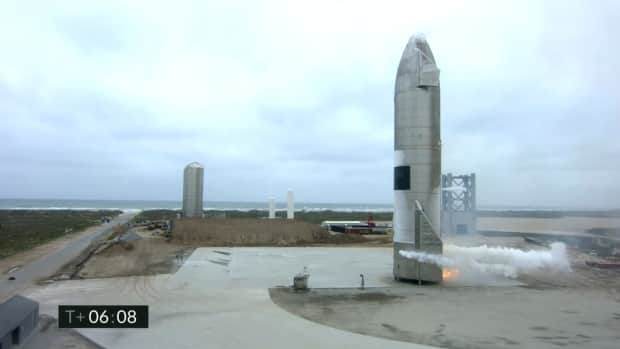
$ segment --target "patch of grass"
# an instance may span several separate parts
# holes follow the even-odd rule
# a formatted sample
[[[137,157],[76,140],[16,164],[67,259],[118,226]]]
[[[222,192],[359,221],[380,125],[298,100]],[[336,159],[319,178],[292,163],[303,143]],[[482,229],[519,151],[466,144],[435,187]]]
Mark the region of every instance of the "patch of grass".
[[[319,224],[324,221],[329,220],[368,220],[369,213],[364,211],[344,212],[327,210],[323,211],[295,211],[295,220],[300,221]],[[268,210],[251,210],[247,211],[233,210],[207,210],[205,213],[207,217],[245,218],[268,218]],[[177,210],[169,210],[162,209],[158,210],[151,210],[143,211],[132,220],[136,222],[148,220],[150,221],[157,220],[164,220],[176,218],[177,213],[181,212]],[[392,212],[378,212],[372,214],[375,221],[392,221]],[[286,211],[276,211],[276,217],[281,218],[286,218]]]
[[[311,223],[315,223],[319,224],[324,221],[329,220],[341,220],[366,221],[369,217],[369,212],[363,211],[342,212],[338,211],[324,210],[326,211],[305,211],[295,212],[295,219]],[[375,221],[392,221],[392,212],[372,212],[370,214]],[[278,212],[282,218],[285,218],[287,212]]]
[[[574,217],[620,217],[620,210],[594,211],[554,211],[548,210],[506,211],[478,210],[477,217],[499,217],[522,218],[551,218]],[[367,220],[369,213],[365,211],[342,212],[338,211],[324,210],[326,211],[295,211],[295,220],[318,224],[327,220]],[[220,217],[233,218],[264,218],[268,217],[268,210],[251,210],[247,211],[233,210],[207,210],[205,213],[207,217],[220,218]],[[149,220],[162,220],[175,219],[180,210],[159,209],[144,211],[133,219],[134,222]],[[392,221],[392,212],[375,212],[371,214],[376,221]],[[276,211],[276,217],[281,218],[286,218],[286,211]]]
[[[132,219],[132,222],[155,221],[158,220],[167,220],[176,218],[177,214],[181,212],[180,210],[160,209],[156,209],[154,210],[145,210],[141,212]]]
[[[76,210],[0,210],[0,259],[27,250],[39,245],[73,232],[77,232],[100,223],[101,216],[117,216],[122,211],[112,210],[100,210],[96,211]]]

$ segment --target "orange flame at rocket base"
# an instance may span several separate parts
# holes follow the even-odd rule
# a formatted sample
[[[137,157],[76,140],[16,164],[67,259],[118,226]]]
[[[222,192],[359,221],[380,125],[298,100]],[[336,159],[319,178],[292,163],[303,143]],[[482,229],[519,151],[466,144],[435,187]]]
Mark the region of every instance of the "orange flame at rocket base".
[[[442,271],[442,279],[445,281],[450,280],[456,278],[459,274],[459,270],[454,268],[443,268]]]

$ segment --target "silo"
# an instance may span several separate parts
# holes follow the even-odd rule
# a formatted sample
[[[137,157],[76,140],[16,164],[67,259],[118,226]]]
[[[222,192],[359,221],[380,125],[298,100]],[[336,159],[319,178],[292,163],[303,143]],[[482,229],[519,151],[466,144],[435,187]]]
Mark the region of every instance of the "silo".
[[[183,193],[183,213],[184,217],[202,217],[203,213],[203,186],[204,168],[199,162],[192,162],[186,166],[184,170]]]
[[[269,213],[268,218],[271,219],[275,219],[275,199],[274,197],[270,197],[269,200]]]
[[[294,219],[294,194],[292,189],[289,189],[287,193],[287,219]]]

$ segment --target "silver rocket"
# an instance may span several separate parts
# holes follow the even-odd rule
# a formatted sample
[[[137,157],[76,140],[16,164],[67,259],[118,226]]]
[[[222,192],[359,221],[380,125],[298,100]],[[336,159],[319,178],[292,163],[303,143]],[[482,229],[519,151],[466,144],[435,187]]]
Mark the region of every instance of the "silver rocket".
[[[394,102],[395,106],[394,151],[394,275],[396,279],[411,279],[437,282],[441,281],[441,267],[404,258],[399,254],[399,250],[415,250],[437,254],[442,252],[442,244],[438,235],[440,219],[441,171],[440,106],[440,94],[439,71],[432,52],[425,38],[418,36],[412,36],[409,41],[401,58],[396,78]]]

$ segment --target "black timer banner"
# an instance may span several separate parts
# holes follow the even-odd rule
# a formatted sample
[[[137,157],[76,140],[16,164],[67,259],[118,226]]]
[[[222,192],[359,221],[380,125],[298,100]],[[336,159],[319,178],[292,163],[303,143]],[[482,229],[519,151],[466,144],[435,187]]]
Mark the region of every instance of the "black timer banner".
[[[148,306],[144,305],[59,305],[58,312],[58,322],[59,328],[148,328]]]

